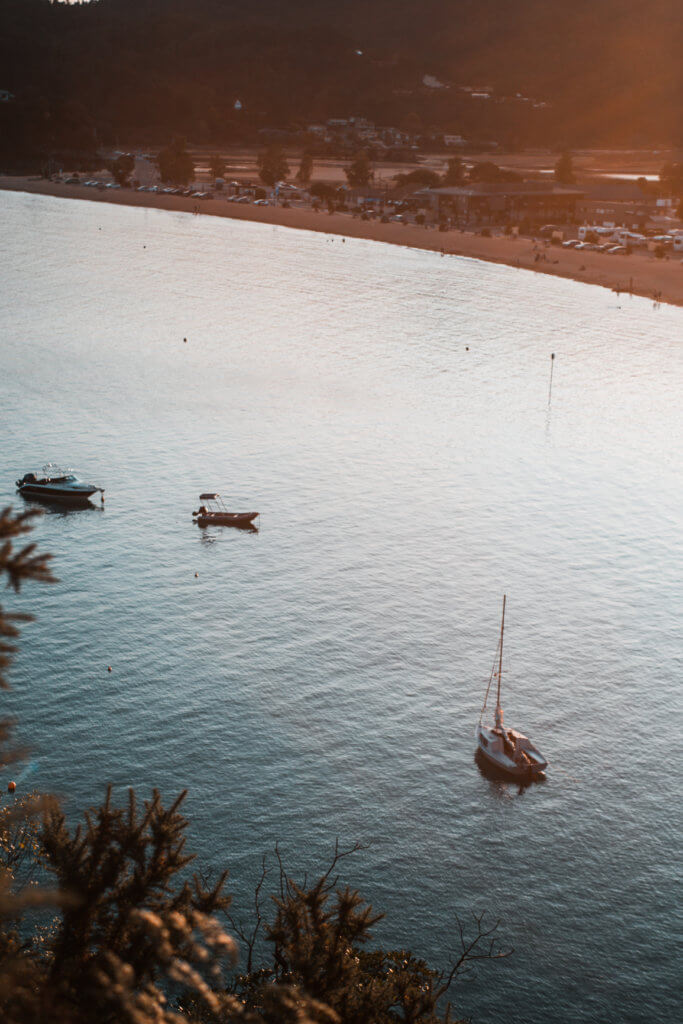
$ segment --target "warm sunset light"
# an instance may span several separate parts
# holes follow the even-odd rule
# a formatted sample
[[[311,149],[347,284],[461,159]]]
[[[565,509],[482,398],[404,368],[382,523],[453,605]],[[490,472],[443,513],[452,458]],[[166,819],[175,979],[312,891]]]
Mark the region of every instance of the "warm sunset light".
[[[680,711],[683,430],[683,102],[679,0],[470,0],[234,3],[226,0],[0,0],[0,427],[0,583],[0,1024],[671,1024],[681,1017],[675,935],[680,832],[675,812],[682,771],[674,752]]]

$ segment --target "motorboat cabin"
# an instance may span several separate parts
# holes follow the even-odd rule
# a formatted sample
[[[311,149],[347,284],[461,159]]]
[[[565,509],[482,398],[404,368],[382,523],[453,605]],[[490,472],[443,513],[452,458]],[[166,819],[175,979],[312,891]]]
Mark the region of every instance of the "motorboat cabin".
[[[63,469],[51,463],[44,466],[41,473],[29,472],[16,482],[17,489],[25,497],[67,502],[87,502],[90,497],[98,491],[104,496],[104,489],[92,484],[84,482],[70,469]]]

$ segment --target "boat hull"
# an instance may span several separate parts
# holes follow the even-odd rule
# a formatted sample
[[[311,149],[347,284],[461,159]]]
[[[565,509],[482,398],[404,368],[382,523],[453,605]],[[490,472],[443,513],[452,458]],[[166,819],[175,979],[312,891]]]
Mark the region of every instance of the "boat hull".
[[[515,730],[492,729],[480,723],[474,732],[477,743],[477,751],[489,766],[508,777],[518,779],[532,779],[542,774],[548,766],[544,757],[527,737]]]
[[[204,514],[197,516],[195,520],[200,527],[213,526],[226,526],[245,527],[252,526],[259,513],[255,512],[248,513],[222,513]]]
[[[19,486],[18,490],[22,497],[29,498],[33,500],[71,504],[81,504],[88,503],[93,494],[101,489],[97,487],[85,487],[77,491],[57,488],[46,485],[34,485],[29,484]]]
[[[533,779],[543,774],[547,765],[511,766],[503,763],[488,751],[481,744],[477,744],[477,754],[486,762],[487,766],[494,768],[496,771],[512,779]]]

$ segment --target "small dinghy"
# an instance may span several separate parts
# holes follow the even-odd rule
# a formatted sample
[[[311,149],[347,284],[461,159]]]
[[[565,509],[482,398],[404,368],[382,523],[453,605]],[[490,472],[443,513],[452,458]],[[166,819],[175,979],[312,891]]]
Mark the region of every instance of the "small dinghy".
[[[504,595],[501,629],[496,656],[487,687],[484,703],[475,732],[477,743],[477,753],[499,771],[513,778],[529,780],[539,776],[547,767],[547,762],[528,737],[513,729],[505,728],[503,720],[503,712],[500,701],[504,624],[506,597]],[[497,676],[497,698],[493,725],[483,723],[493,676]]]
[[[195,522],[201,527],[213,525],[230,526],[255,529],[254,520],[259,516],[259,512],[233,512],[229,511],[218,493],[203,493],[199,495],[200,508],[192,513]]]

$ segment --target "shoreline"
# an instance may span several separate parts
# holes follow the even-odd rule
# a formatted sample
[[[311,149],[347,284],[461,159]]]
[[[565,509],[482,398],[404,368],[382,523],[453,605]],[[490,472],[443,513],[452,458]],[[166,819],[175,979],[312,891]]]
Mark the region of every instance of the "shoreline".
[[[683,261],[676,255],[668,259],[657,259],[650,253],[637,250],[629,256],[613,256],[597,252],[579,252],[522,238],[499,236],[488,238],[474,233],[451,230],[442,233],[433,228],[360,219],[349,214],[320,212],[306,209],[226,203],[225,199],[197,200],[192,198],[126,190],[98,190],[80,185],[64,185],[41,179],[5,176],[0,178],[0,189],[19,192],[182,212],[224,217],[376,241],[492,262],[574,280],[640,296],[676,306],[683,306]]]

